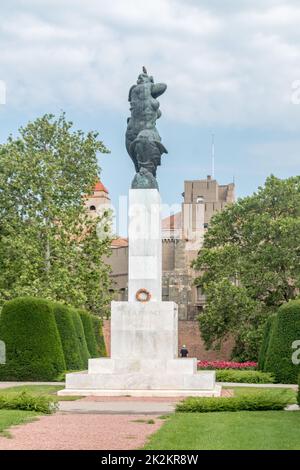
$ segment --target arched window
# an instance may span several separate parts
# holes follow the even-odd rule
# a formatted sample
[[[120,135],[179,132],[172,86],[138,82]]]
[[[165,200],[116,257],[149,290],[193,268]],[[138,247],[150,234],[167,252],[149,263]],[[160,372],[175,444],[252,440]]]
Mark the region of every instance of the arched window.
[[[96,211],[96,207],[93,205],[91,205],[90,208],[91,211]]]

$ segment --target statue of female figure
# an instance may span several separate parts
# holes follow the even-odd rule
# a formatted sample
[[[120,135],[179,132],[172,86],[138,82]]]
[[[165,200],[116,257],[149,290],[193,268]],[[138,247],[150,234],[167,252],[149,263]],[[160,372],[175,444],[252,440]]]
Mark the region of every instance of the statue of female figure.
[[[161,139],[156,128],[156,121],[161,115],[159,102],[156,98],[165,92],[167,85],[162,83],[155,84],[152,76],[148,76],[146,69],[143,66],[143,73],[138,76],[137,84],[130,87],[129,97],[131,116],[127,121],[126,142],[126,148],[135,166],[136,174],[132,183],[132,188],[158,188],[156,177],[157,166],[161,165],[161,155],[168,152],[161,142]]]

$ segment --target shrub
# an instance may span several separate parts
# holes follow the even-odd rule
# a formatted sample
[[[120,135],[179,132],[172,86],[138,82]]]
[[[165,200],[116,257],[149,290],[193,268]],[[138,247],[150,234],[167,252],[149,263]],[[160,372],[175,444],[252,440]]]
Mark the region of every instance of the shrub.
[[[0,338],[6,343],[6,364],[0,366],[0,378],[3,380],[20,380],[37,381],[42,380],[47,381],[54,380],[66,367],[62,346],[55,320],[54,314],[50,306],[49,302],[42,299],[31,297],[24,297],[8,301],[3,307],[0,319]]]
[[[280,410],[284,409],[290,400],[290,397],[284,389],[280,391],[262,391],[252,395],[242,395],[235,397],[229,397],[189,398],[177,404],[176,409],[177,412],[213,412],[232,411],[232,412],[245,410],[246,411],[255,411]]]
[[[297,402],[300,407],[300,375],[299,373],[298,380],[298,387],[297,398]]]
[[[257,367],[257,363],[252,361],[244,362],[222,361],[198,361],[197,365],[199,369],[206,369],[210,370],[219,369],[254,369]]]
[[[294,341],[300,339],[300,300],[292,300],[280,307],[276,316],[274,322],[271,332],[269,345],[265,359],[264,370],[274,374],[276,382],[281,383],[297,383],[300,370],[300,365],[293,364],[292,359],[293,350],[292,345]]]
[[[272,374],[259,371],[251,370],[232,370],[228,369],[226,370],[216,370],[216,380],[220,382],[225,382],[248,383],[274,383],[274,378]]]
[[[97,348],[97,353],[96,357],[105,357],[107,356],[105,343],[103,334],[102,325],[102,320],[94,315],[93,315],[91,316],[94,328],[96,342]]]
[[[259,370],[264,370],[265,361],[269,344],[270,341],[271,331],[274,324],[275,319],[276,315],[271,315],[273,316],[268,317],[264,327],[262,342],[260,348],[258,360],[258,366]]]
[[[97,357],[97,345],[95,336],[94,327],[91,316],[88,312],[82,309],[78,309],[78,312],[80,316],[83,326],[87,345],[89,353],[91,357]]]
[[[66,364],[67,370],[79,370],[85,367],[84,366],[80,351],[81,346],[78,340],[72,318],[72,314],[70,310],[67,306],[57,302],[53,302],[51,303],[55,317],[57,326],[60,336]]]
[[[72,315],[72,318],[76,333],[80,347],[80,351],[82,363],[82,368],[87,368],[88,362],[88,360],[90,357],[84,332],[83,324],[82,323],[81,318],[77,310],[73,308],[69,308]]]
[[[54,397],[47,396],[43,395],[33,395],[26,392],[19,393],[11,394],[0,393],[0,409],[20,410],[33,411],[48,414],[50,414],[57,410],[58,406],[56,402]]]

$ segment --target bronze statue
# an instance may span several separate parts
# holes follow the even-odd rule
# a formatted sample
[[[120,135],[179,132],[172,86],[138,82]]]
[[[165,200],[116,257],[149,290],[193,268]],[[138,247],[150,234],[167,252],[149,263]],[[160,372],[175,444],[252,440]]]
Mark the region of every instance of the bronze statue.
[[[126,142],[127,151],[131,158],[135,166],[136,174],[131,185],[132,189],[143,188],[147,189],[154,188],[158,189],[158,185],[156,179],[157,166],[161,165],[161,155],[168,152],[161,142],[161,139],[156,128],[156,120],[161,117],[160,105],[157,98],[165,92],[167,85],[162,83],[155,84],[152,76],[149,76],[145,67],[143,67],[143,71],[139,76],[136,84],[131,87],[129,93],[129,97],[131,116],[127,121]]]

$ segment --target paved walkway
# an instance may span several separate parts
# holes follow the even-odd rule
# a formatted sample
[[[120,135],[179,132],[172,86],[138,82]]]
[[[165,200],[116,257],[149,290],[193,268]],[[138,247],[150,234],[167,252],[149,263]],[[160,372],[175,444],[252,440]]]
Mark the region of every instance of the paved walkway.
[[[49,416],[42,416],[36,421],[20,426],[16,426],[9,429],[12,438],[0,437],[0,450],[129,450],[141,448],[145,443],[148,437],[160,428],[164,421],[156,416],[135,415],[83,414],[64,414],[59,413]]]
[[[155,415],[167,415],[174,412],[177,403],[187,397],[110,397],[88,396],[75,401],[59,401],[59,408],[60,412],[67,413],[101,414],[116,414],[120,415],[133,414],[131,415],[141,414],[154,416]],[[222,392],[222,396],[233,396],[233,391],[229,389],[224,389]]]
[[[167,401],[165,402],[141,401],[91,401],[79,400],[77,401],[65,401],[59,402],[59,408],[60,412],[69,413],[98,414],[130,415],[141,415],[139,414],[155,416],[156,415],[166,415],[174,412],[176,403]]]

